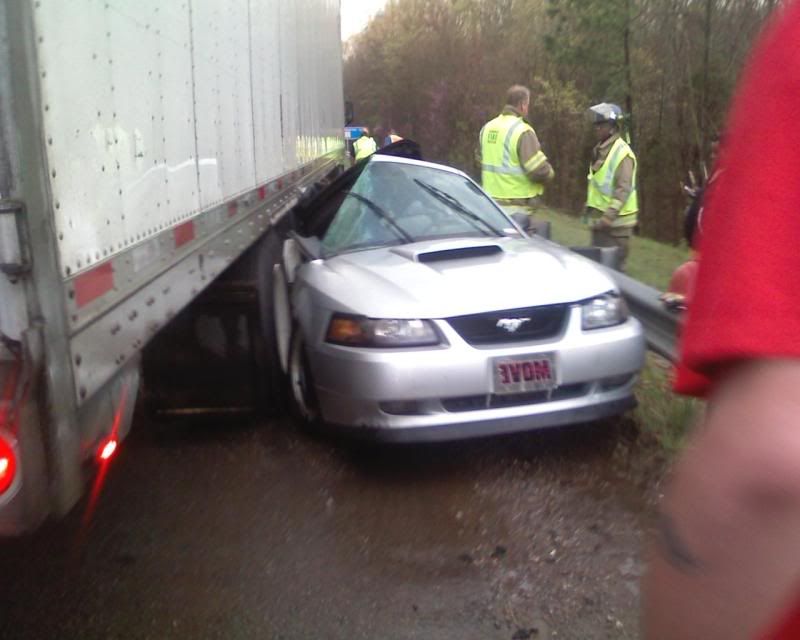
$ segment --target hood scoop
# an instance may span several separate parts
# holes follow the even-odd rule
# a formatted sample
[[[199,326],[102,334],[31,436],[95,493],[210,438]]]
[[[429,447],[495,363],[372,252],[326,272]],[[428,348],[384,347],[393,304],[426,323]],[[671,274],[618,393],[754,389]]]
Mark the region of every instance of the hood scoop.
[[[419,249],[415,251],[404,248],[395,250],[396,253],[408,259],[421,263],[427,263],[467,259],[490,256],[499,254],[503,252],[502,247],[497,244],[492,243],[490,244],[474,244],[450,246],[434,249]]]

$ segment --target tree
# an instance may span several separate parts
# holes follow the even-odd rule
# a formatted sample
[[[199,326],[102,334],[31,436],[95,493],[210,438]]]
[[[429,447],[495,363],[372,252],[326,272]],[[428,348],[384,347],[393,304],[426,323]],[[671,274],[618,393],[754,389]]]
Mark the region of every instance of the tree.
[[[632,118],[632,139],[638,157],[642,232],[658,239],[676,242],[681,238],[681,216],[685,204],[678,184],[689,169],[702,176],[710,135],[722,128],[728,102],[751,43],[778,0],[390,0],[364,31],[348,43],[345,64],[345,94],[355,105],[359,124],[390,126],[420,142],[427,158],[452,164],[477,176],[478,170],[473,161],[480,126],[499,112],[506,87],[520,82],[533,88],[531,120],[557,173],[546,194],[549,204],[575,212],[581,209],[585,193],[585,172],[593,137],[584,114],[589,105],[604,101],[619,103]]]

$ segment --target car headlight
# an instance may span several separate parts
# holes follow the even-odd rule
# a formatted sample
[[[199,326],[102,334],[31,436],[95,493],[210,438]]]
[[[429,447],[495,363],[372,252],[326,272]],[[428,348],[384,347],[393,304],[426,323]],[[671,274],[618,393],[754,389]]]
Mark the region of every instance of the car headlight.
[[[591,299],[582,303],[582,330],[588,330],[613,326],[625,322],[629,314],[627,305],[622,297],[615,293],[610,292],[601,296]]]
[[[433,324],[429,320],[411,319],[377,319],[341,314],[334,314],[331,319],[326,336],[326,341],[330,343],[349,346],[387,348],[400,347],[427,346],[440,344],[441,339]]]

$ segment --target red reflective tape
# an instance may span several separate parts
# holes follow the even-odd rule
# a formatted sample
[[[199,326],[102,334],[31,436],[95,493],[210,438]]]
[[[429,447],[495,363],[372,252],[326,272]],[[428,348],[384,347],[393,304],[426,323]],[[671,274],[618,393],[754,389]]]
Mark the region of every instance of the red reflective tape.
[[[109,292],[114,288],[114,275],[113,264],[110,262],[105,262],[90,270],[77,276],[74,281],[75,300],[78,308],[82,307]]]
[[[195,238],[195,230],[194,221],[190,220],[174,228],[173,232],[174,234],[174,238],[175,248],[178,248],[194,240]]]
[[[238,211],[238,203],[234,201],[234,202],[229,203],[228,208],[228,215],[229,217],[233,217]]]
[[[267,189],[266,185],[263,185],[258,188],[258,198],[263,201],[266,197]]]

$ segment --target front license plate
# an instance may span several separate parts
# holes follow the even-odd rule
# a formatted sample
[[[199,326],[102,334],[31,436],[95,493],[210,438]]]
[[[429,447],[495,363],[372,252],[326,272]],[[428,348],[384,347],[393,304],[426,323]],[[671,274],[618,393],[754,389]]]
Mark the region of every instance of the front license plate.
[[[533,356],[519,356],[511,358],[498,358],[493,360],[493,393],[498,394],[504,394],[553,389],[557,386],[557,374],[555,366],[555,360],[552,354],[537,354]]]

